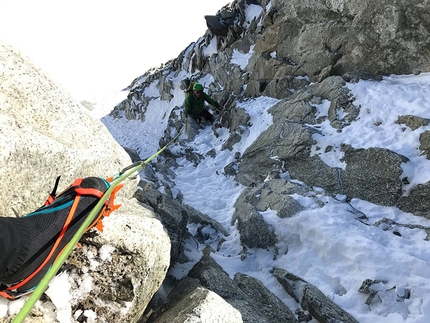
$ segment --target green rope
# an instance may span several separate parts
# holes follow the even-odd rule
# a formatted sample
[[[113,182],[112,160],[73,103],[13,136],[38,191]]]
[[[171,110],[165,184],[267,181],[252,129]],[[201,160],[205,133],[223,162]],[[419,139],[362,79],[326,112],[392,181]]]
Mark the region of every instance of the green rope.
[[[115,179],[111,183],[111,185],[90,213],[79,229],[66,246],[64,250],[57,259],[39,283],[17,315],[13,320],[12,323],[20,323],[24,320],[43,293],[47,288],[50,282],[57,273],[72,251],[74,247],[78,242],[87,228],[94,220],[108,198],[117,185],[124,181],[128,177],[142,168],[142,170],[145,168],[146,164],[159,155],[178,138],[182,131],[183,127],[179,133],[168,143],[155,153],[144,161],[137,162],[123,169],[119,174],[115,175]]]

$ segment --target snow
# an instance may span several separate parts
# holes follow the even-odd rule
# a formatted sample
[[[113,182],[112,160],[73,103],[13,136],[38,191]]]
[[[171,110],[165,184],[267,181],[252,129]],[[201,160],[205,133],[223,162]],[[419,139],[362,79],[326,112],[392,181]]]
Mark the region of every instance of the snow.
[[[103,261],[107,260],[110,261],[111,259],[111,254],[115,249],[116,248],[110,245],[103,245],[99,250],[99,258]]]
[[[255,19],[256,19],[260,16],[263,11],[263,8],[259,5],[251,4],[247,6],[245,10],[245,19],[246,21],[244,25],[246,27]]]
[[[72,310],[70,302],[64,302],[63,297],[56,297],[57,295],[68,294],[70,293],[71,286],[68,280],[68,276],[63,273],[56,277],[56,279],[51,282],[48,288],[45,293],[49,296],[53,303],[56,307],[57,311],[57,315],[58,321],[62,323],[66,323],[70,322],[70,314]]]
[[[318,154],[330,166],[343,168],[347,165],[339,160],[343,155],[340,148],[342,144],[348,144],[355,148],[364,148],[377,147],[386,148],[409,158],[411,162],[403,165],[403,172],[402,177],[408,177],[409,185],[405,187],[406,191],[417,184],[425,183],[430,180],[430,163],[422,154],[419,148],[419,138],[422,131],[430,130],[430,125],[414,130],[396,123],[398,116],[403,115],[412,115],[424,118],[430,118],[430,112],[428,108],[430,104],[430,76],[427,72],[418,76],[410,75],[385,77],[381,82],[371,81],[362,81],[347,86],[355,96],[355,106],[361,106],[360,113],[356,121],[339,133],[327,121],[317,126],[322,135],[313,135],[318,144],[314,148],[312,154]],[[321,105],[317,106],[318,116],[327,116],[330,102],[324,101]],[[330,153],[323,153],[328,144],[334,146]]]
[[[249,59],[250,59],[254,52],[253,50],[254,46],[255,45],[252,45],[248,53],[243,53],[240,51],[236,49],[233,49],[232,57],[230,63],[238,65],[243,71],[245,68],[248,64]]]
[[[149,102],[145,116],[144,127],[140,120],[127,120],[125,117],[114,119],[108,116],[101,119],[108,129],[117,129],[119,130],[111,135],[124,147],[134,149],[139,153],[141,157],[145,159],[155,153],[159,148],[158,139],[162,137],[167,126],[167,121],[166,116],[168,117],[175,106],[182,105],[185,96],[183,91],[178,87],[172,92],[174,98],[170,101],[163,101],[158,98],[154,99]],[[159,97],[159,91],[156,87],[158,79],[150,84],[145,90],[145,94],[149,97]],[[177,81],[181,79],[184,73],[180,73],[177,77],[172,80]],[[145,125],[150,125],[149,127]]]
[[[202,52],[205,56],[209,57],[213,54],[214,54],[218,53],[217,44],[218,39],[215,35],[215,37],[213,37],[208,46],[204,47]]]

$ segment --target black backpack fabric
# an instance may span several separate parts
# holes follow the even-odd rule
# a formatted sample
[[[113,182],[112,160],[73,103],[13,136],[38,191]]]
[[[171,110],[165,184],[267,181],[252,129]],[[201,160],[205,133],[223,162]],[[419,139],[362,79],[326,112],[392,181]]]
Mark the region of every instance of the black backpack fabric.
[[[0,257],[0,295],[11,300],[16,299],[32,291],[41,280],[55,260],[82,225],[87,217],[111,185],[107,180],[97,177],[77,178],[67,189],[57,196],[55,192],[58,184],[58,177],[53,191],[41,208],[20,218],[5,217],[0,219],[0,230],[8,234],[1,239],[12,242],[2,253]],[[87,229],[88,230],[94,226],[101,230],[101,219],[109,214],[118,207],[113,205],[114,195],[121,186],[117,186]]]

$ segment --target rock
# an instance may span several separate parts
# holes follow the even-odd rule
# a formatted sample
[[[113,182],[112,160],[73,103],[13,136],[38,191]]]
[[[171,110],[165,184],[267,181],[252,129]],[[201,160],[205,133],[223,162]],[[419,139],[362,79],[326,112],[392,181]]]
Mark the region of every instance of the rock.
[[[204,17],[206,21],[207,26],[212,33],[218,36],[223,36],[223,37],[227,36],[228,28],[228,26],[217,16],[206,15]]]
[[[280,322],[291,323],[298,322],[295,316],[287,306],[282,302],[272,293],[258,280],[250,276],[238,273],[236,273],[233,280],[243,292],[249,296],[254,304],[259,304],[261,312],[265,314],[263,316],[268,318],[269,322]]]
[[[96,322],[137,322],[155,293],[159,288],[164,279],[169,266],[170,254],[170,244],[169,239],[160,222],[151,211],[144,208],[135,200],[131,200],[119,197],[115,200],[123,205],[108,217],[103,219],[104,228],[102,233],[93,229],[84,234],[80,242],[82,248],[75,248],[61,269],[61,274],[52,280],[45,295],[59,295],[58,288],[64,293],[59,300],[43,296],[25,322],[52,322],[57,315],[61,316],[63,321],[70,315],[70,322],[75,322],[86,319],[86,311],[96,318]],[[10,319],[13,318],[15,304],[11,303],[9,307]],[[70,309],[59,308],[68,297]],[[43,312],[35,318],[32,317],[37,309]],[[50,288],[58,289],[55,293],[51,294]],[[69,290],[65,289],[69,285]]]
[[[0,173],[1,188],[0,193],[0,214],[7,216],[22,215],[33,211],[41,206],[52,189],[57,176],[62,176],[59,188],[60,192],[72,183],[75,178],[92,176],[105,177],[112,176],[131,163],[129,156],[113,138],[101,122],[92,118],[85,107],[72,100],[71,96],[46,76],[28,60],[7,46],[0,44],[0,112],[3,116],[0,120],[0,162],[2,166]],[[123,195],[131,198],[138,183],[134,180],[127,180],[124,188],[119,192]]]
[[[96,313],[99,321],[115,322],[137,322],[142,315],[147,305],[163,281],[170,263],[170,241],[161,224],[152,212],[140,206],[136,200],[132,201],[118,199],[122,205],[120,209],[104,220],[104,232],[94,235],[88,234],[86,238],[82,241],[84,248],[77,251],[66,263],[77,268],[69,269],[70,275],[76,284],[74,288],[78,289],[81,282],[89,276],[92,280],[92,286],[85,298],[79,299],[77,303],[72,305],[73,310],[90,308]],[[101,248],[106,247],[113,249],[107,258]]]
[[[289,172],[292,178],[295,178],[306,183],[307,185],[320,187],[332,193],[338,193],[342,192],[342,187],[340,184],[339,178],[340,170],[331,167],[322,161],[320,157],[318,155],[306,158],[304,157],[290,158],[285,162],[285,167]]]
[[[240,210],[247,208],[247,206],[255,207],[259,212],[263,212],[269,209],[272,210],[277,211],[277,215],[281,218],[290,217],[304,208],[299,203],[290,196],[294,194],[305,195],[311,191],[311,189],[305,185],[300,184],[281,179],[273,179],[264,182],[254,187],[249,187],[244,190],[235,203],[236,212],[240,212]]]
[[[277,240],[274,232],[274,228],[267,224],[264,220],[262,216],[256,208],[248,204],[244,204],[240,205],[236,203],[235,206],[236,210],[232,218],[232,226],[237,220],[237,227],[240,233],[240,239],[242,246],[250,248],[264,248],[275,247]]]
[[[423,131],[425,132],[421,133],[419,140],[420,140],[420,144],[419,149],[423,151],[427,157],[427,159],[430,159],[430,131]]]
[[[279,102],[269,109],[268,112],[274,116],[275,120],[279,120],[281,118],[285,118],[291,121],[299,123],[307,123],[314,124],[315,120],[316,108],[307,101],[301,99],[297,100],[293,99],[289,100],[284,99]]]
[[[311,136],[317,130],[282,119],[273,124],[265,131],[246,149],[238,166],[239,172],[235,177],[237,181],[247,186],[253,183],[258,183],[266,178],[266,176],[275,170],[281,170],[283,160],[289,160],[304,159],[310,156],[311,147],[315,143]]]
[[[418,129],[420,127],[426,126],[430,124],[430,119],[423,118],[415,116],[409,115],[405,115],[407,116],[399,116],[396,122],[396,123],[401,125],[403,124],[414,130]]]
[[[149,205],[160,218],[168,233],[172,245],[171,254],[171,265],[180,259],[184,262],[186,257],[183,253],[184,249],[184,240],[192,234],[188,231],[187,224],[192,223],[197,224],[200,229],[203,227],[208,226],[215,231],[214,235],[227,236],[230,234],[217,221],[187,205],[185,205],[165,194],[161,194],[152,183],[147,182],[143,182],[139,184],[141,189],[137,191],[135,195],[138,200],[142,203]],[[210,237],[194,237],[200,240]]]
[[[144,323],[161,323],[165,322],[174,323],[181,323],[185,322],[194,323],[216,323],[220,322],[239,323],[243,322],[240,312],[215,293],[201,286],[197,279],[185,278],[178,283],[173,291],[169,295],[168,303],[150,316]]]
[[[241,140],[241,135],[249,125],[250,116],[246,112],[243,108],[228,108],[222,115],[220,121],[222,126],[230,130],[230,135],[228,139],[223,146],[223,150],[226,149],[233,150],[233,145]]]
[[[396,206],[400,209],[405,212],[410,212],[416,215],[423,216],[430,219],[430,201],[428,197],[430,194],[430,183],[426,182],[428,183],[423,184],[419,184],[412,188],[408,195],[402,196],[398,199]]]
[[[426,46],[425,40],[428,36],[428,21],[425,17],[423,4],[386,1],[372,2],[364,0],[352,2],[338,1],[332,1],[324,3],[278,0],[271,4],[279,10],[279,18],[274,21],[274,25],[279,24],[277,54],[281,58],[288,58],[303,68],[312,81],[316,81],[325,67],[332,65],[330,75],[341,75],[347,72],[358,71],[364,71],[374,75],[381,74],[410,74],[416,70],[426,70],[426,59],[424,53]],[[367,14],[372,11],[372,15]]]
[[[152,207],[154,212],[158,214],[169,235],[172,248],[171,249],[171,263],[174,264],[181,255],[182,258],[183,250],[183,242],[189,234],[186,226],[188,221],[188,216],[185,211],[181,211],[179,207],[180,203],[161,193],[153,187],[150,183],[146,183],[142,190],[138,190],[135,195],[135,196],[139,201]]]
[[[402,195],[402,184],[400,177],[403,172],[400,164],[407,162],[407,158],[403,156],[386,149],[377,148],[361,149],[353,149],[345,145],[344,150],[345,154],[342,160],[347,164],[345,170],[341,170],[341,178],[344,194],[351,198],[360,198],[378,204],[388,206],[394,206]]]
[[[357,323],[359,322],[344,310],[330,300],[319,290],[314,286],[299,277],[280,268],[274,268],[273,274],[290,296],[294,298],[298,302],[300,302],[303,308],[309,311],[313,318],[322,323],[340,322],[349,323]]]
[[[349,124],[358,117],[359,109],[353,105],[353,99],[348,88],[345,87],[346,83],[340,76],[331,76],[324,79],[322,82],[313,84],[303,89],[299,90],[294,94],[289,97],[282,100],[268,110],[274,117],[275,121],[284,118],[299,123],[318,124],[324,120],[316,120],[316,115],[315,100],[319,105],[324,100],[330,101],[330,107],[328,115],[331,124],[334,128],[341,129]],[[341,111],[344,113],[339,113]]]
[[[206,288],[219,295],[227,302],[241,312],[243,322],[254,323],[263,323],[282,322],[289,323],[298,322],[287,307],[283,304],[269,291],[258,281],[251,277],[243,275],[237,275],[233,281],[229,276],[216,262],[209,254],[205,254],[202,258],[189,272],[188,277],[196,279]]]

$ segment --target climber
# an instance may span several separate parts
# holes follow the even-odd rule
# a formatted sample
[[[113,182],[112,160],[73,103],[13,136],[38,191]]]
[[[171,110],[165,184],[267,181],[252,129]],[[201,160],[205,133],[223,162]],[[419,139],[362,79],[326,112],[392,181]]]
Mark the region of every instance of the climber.
[[[200,127],[202,129],[201,123],[204,121],[212,125],[214,117],[206,108],[205,105],[205,101],[207,102],[219,111],[221,109],[219,103],[214,100],[207,94],[203,90],[203,86],[199,83],[194,83],[192,86],[192,90],[186,97],[184,103],[184,108],[185,112],[188,117],[188,123],[187,127],[189,138],[191,140],[193,129],[196,133]]]
[[[188,140],[193,140],[196,135],[198,134],[199,130],[203,128],[201,123],[207,123],[212,124],[214,121],[214,116],[207,109],[205,105],[205,101],[214,107],[218,111],[222,110],[218,102],[217,102],[204,92],[203,91],[203,86],[199,83],[190,83],[188,88],[184,103],[184,111],[186,115],[187,123],[186,127],[188,136]]]

